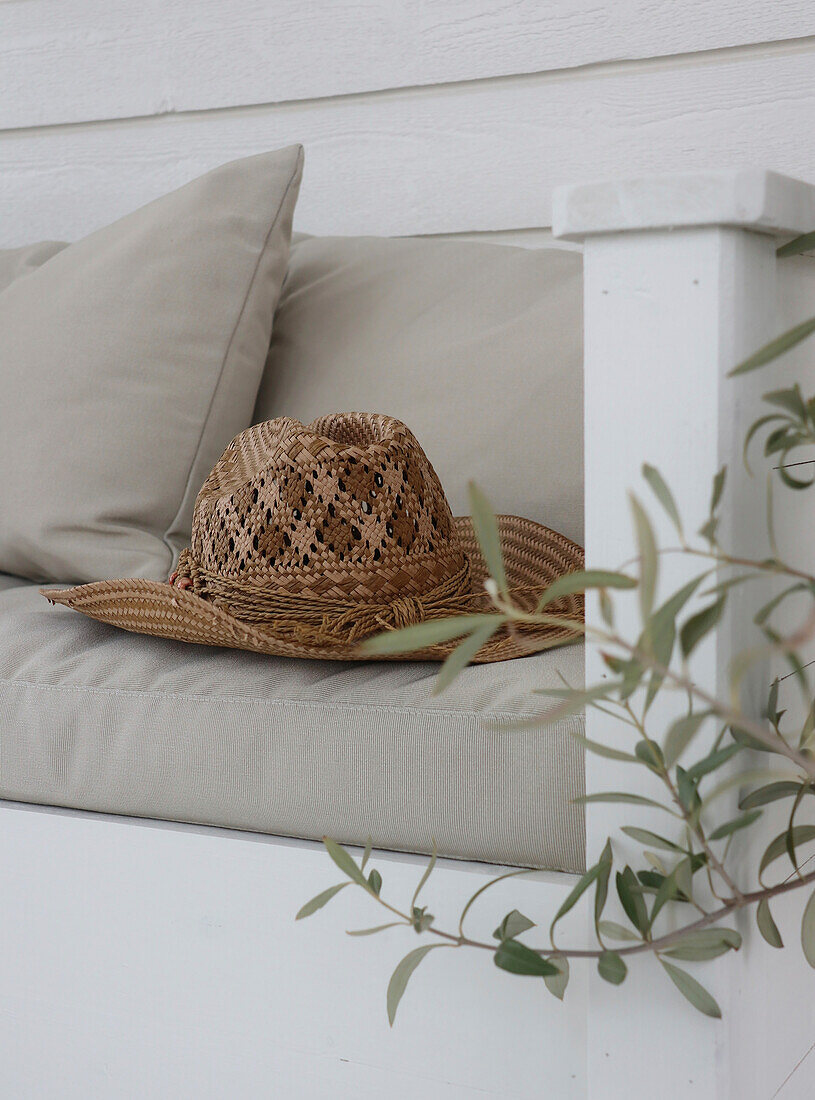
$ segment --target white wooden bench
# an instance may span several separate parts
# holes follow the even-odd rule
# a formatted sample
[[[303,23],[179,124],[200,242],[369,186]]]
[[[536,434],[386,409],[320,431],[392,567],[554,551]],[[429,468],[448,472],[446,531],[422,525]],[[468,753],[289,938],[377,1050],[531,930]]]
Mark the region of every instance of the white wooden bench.
[[[377,923],[377,913],[359,893],[347,890],[320,915],[295,925],[294,914],[304,901],[339,878],[321,846],[306,842],[3,803],[0,812],[1,943],[0,1054],[4,1095],[11,1097],[349,1097],[555,1097],[606,1100],[631,1096],[630,1063],[646,1068],[655,1093],[667,1098],[770,1098],[815,1039],[815,1003],[811,974],[795,946],[796,898],[778,910],[789,951],[775,954],[744,923],[745,948],[706,971],[726,1018],[718,1024],[693,1013],[645,959],[619,991],[576,963],[564,1005],[550,997],[539,982],[498,973],[488,960],[456,952],[435,952],[413,978],[394,1030],[388,1028],[383,997],[392,966],[417,941],[401,930],[362,940],[347,938],[343,930]],[[670,481],[692,529],[704,520],[712,474],[727,461],[735,488],[722,537],[750,544],[760,535],[764,515],[740,466],[741,440],[757,391],[772,388],[772,374],[740,384],[724,378],[739,358],[815,308],[815,279],[810,261],[776,262],[777,239],[815,228],[815,188],[765,171],[733,171],[564,188],[554,197],[554,234],[583,245],[585,260],[585,501],[588,563],[615,567],[634,553],[625,493],[640,482],[640,463],[653,462]],[[538,873],[497,886],[473,915],[473,930],[486,935],[513,904],[546,923],[575,881],[570,875]],[[498,868],[441,860],[427,895],[442,927],[456,921],[462,902]],[[697,672],[711,689],[721,688],[728,657],[743,631],[738,618],[723,625],[700,653]],[[410,896],[425,860],[387,853],[375,856],[390,894]],[[588,811],[588,860],[631,814],[598,805]],[[588,758],[588,792],[637,782],[608,760]],[[591,713],[587,735],[598,741],[620,737],[602,716]],[[782,1100],[810,1095],[804,1069],[780,1093]],[[800,515],[788,516],[788,535],[807,531]],[[779,370],[807,369],[804,352]],[[586,930],[574,919],[568,935],[577,944]],[[681,578],[681,563],[666,569],[669,581]],[[601,674],[597,660],[589,661],[588,678]]]

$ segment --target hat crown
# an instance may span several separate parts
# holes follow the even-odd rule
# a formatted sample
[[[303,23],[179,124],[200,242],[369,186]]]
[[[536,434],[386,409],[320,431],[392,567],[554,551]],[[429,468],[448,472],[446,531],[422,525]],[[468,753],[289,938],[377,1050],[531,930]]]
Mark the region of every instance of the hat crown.
[[[253,426],[235,438],[212,471],[195,501],[191,551],[204,570],[255,585],[272,587],[289,593],[378,603],[406,596],[420,596],[459,572],[466,563],[447,500],[434,469],[412,432],[399,419],[377,414],[348,413],[322,417],[307,425],[286,417]]]

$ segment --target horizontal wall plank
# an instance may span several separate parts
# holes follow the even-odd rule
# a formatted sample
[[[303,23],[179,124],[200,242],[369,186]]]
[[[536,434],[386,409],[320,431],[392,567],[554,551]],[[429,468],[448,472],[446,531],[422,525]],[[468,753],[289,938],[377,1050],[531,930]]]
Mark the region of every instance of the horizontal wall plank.
[[[398,0],[308,0],[298,3],[257,0],[141,0],[19,0],[0,4],[0,129],[318,98],[376,90],[562,69],[619,59],[637,59],[791,39],[815,34],[815,9],[804,0],[621,0],[599,4],[594,0]]]
[[[562,183],[649,173],[758,164],[815,181],[815,145],[807,139],[815,112],[815,46],[781,53],[630,66],[623,71],[553,77],[537,76],[274,107],[254,108],[0,134],[0,239],[8,244],[53,236],[75,238],[224,161],[300,140],[306,145],[306,169],[296,221],[298,229],[319,233],[443,233],[524,228],[549,225],[552,188]]]

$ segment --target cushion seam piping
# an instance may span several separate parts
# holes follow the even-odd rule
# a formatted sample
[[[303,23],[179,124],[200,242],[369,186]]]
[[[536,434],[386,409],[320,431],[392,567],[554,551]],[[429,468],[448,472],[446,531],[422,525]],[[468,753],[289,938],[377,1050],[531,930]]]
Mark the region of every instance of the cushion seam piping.
[[[347,710],[366,709],[388,712],[405,711],[430,716],[436,715],[489,720],[493,718],[524,720],[526,716],[510,711],[492,711],[487,713],[475,711],[461,711],[448,708],[430,709],[408,705],[403,706],[363,702],[358,703],[331,701],[268,699],[241,693],[212,694],[184,692],[168,692],[136,689],[100,688],[95,686],[51,684],[19,678],[0,677],[0,684],[12,686],[18,685],[53,691],[66,691],[111,696],[164,698],[171,699],[177,698],[216,702],[225,698],[245,700],[268,705],[289,706],[312,706],[339,707]],[[579,715],[567,716],[577,719]]]

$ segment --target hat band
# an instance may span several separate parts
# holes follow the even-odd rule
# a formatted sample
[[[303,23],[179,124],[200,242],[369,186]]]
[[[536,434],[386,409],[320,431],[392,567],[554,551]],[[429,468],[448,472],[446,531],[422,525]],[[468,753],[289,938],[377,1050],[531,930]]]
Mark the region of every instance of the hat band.
[[[387,629],[398,629],[431,619],[444,617],[461,609],[462,602],[472,600],[470,564],[465,554],[462,566],[447,579],[420,596],[403,596],[389,603],[378,604],[326,598],[301,594],[293,595],[209,570],[199,564],[189,548],[181,552],[176,571],[171,575],[169,584],[191,590],[203,599],[208,600],[239,621],[273,627],[276,632],[294,636],[300,641],[316,644],[339,641],[356,642]]]

